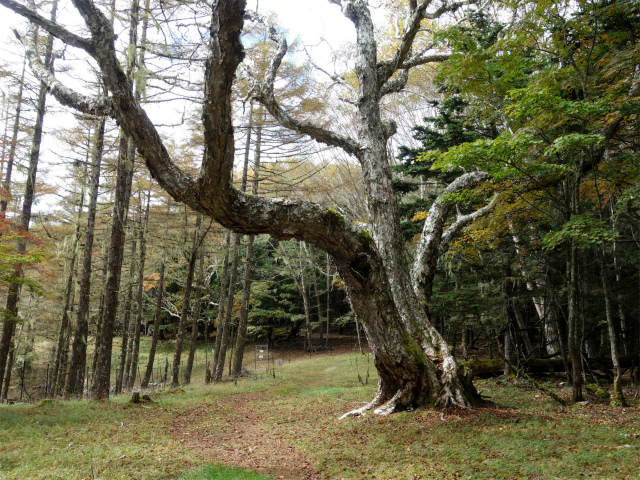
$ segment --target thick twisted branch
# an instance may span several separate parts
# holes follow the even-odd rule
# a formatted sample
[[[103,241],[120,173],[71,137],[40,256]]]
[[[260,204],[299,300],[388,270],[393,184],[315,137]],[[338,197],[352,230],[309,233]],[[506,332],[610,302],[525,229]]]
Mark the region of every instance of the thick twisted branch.
[[[474,221],[479,218],[486,215],[491,212],[497,203],[498,198],[498,194],[495,194],[491,201],[483,207],[469,214],[462,214],[458,208],[456,219],[447,229],[442,235],[439,250],[439,255],[445,254],[449,247],[451,241],[460,230]]]
[[[453,236],[463,227],[482,215],[488,213],[495,205],[496,197],[485,207],[472,214],[459,217],[443,235],[445,223],[449,214],[454,206],[447,198],[450,194],[473,187],[488,177],[487,172],[470,172],[462,175],[447,186],[434,202],[429,210],[417,251],[412,274],[412,279],[414,290],[422,302],[429,302],[432,291],[432,284],[438,259],[446,250]]]

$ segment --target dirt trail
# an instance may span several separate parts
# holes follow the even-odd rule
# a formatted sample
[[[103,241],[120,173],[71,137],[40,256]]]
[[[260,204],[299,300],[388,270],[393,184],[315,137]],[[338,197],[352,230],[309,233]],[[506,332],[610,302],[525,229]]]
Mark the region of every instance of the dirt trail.
[[[196,450],[205,461],[244,468],[267,474],[277,479],[294,480],[316,480],[320,478],[307,457],[272,431],[267,424],[263,423],[259,415],[249,404],[255,397],[251,394],[235,395],[224,402],[233,407],[233,414],[225,419],[225,425],[220,429],[206,430],[197,427],[208,417],[221,414],[215,406],[203,406],[177,416],[174,420],[170,432],[173,437],[184,446]]]

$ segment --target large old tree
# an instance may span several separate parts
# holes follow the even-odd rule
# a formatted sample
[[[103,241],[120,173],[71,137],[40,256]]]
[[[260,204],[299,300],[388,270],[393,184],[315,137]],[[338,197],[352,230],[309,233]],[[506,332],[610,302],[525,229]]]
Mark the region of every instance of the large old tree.
[[[243,193],[231,184],[235,149],[232,107],[232,90],[237,71],[243,60],[243,46],[240,38],[245,21],[264,21],[257,15],[246,11],[246,0],[212,0],[202,111],[205,148],[199,176],[195,177],[179,169],[147,114],[138,101],[116,51],[114,30],[107,14],[90,0],[71,0],[85,22],[85,35],[77,34],[13,0],[0,0],[1,4],[28,18],[68,45],[85,51],[99,68],[109,97],[91,98],[68,89],[38,64],[37,54],[27,46],[33,71],[49,85],[50,92],[63,104],[87,113],[111,115],[132,139],[155,179],[177,200],[210,217],[231,230],[245,234],[269,234],[278,239],[294,238],[317,245],[331,256],[347,288],[353,310],[365,327],[379,377],[378,393],[371,403],[359,410],[375,409],[376,413],[388,413],[410,405],[454,404],[468,407],[479,400],[468,376],[462,374],[445,341],[429,320],[427,300],[438,256],[446,249],[453,234],[491,207],[446,221],[453,206],[442,195],[434,204],[426,222],[413,267],[409,262],[403,240],[388,155],[388,141],[396,130],[394,122],[382,118],[381,103],[384,97],[404,89],[410,69],[429,62],[444,60],[445,55],[436,53],[424,42],[416,43],[423,19],[434,19],[462,7],[463,2],[410,1],[394,54],[380,61],[374,25],[367,0],[330,0],[353,24],[357,32],[356,63],[357,90],[352,103],[357,133],[354,137],[297,119],[280,104],[274,94],[274,80],[287,48],[286,40],[272,27],[269,35],[278,48],[263,78],[255,78],[252,94],[282,126],[304,133],[319,142],[344,150],[360,162],[368,200],[369,224],[356,223],[335,210],[310,202],[265,198]],[[466,172],[444,190],[446,194],[474,186],[486,178],[483,172]]]

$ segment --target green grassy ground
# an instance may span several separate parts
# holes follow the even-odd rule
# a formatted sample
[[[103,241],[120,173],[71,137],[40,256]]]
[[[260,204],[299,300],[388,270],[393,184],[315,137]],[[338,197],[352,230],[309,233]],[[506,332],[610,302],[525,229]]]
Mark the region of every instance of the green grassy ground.
[[[117,397],[106,403],[52,401],[37,405],[0,405],[0,479],[181,479],[269,478],[214,465],[223,460],[202,451],[189,439],[220,430],[237,420],[239,397],[259,420],[259,427],[302,451],[323,479],[432,479],[455,478],[484,479],[635,479],[640,477],[640,406],[636,400],[626,410],[591,400],[588,405],[578,405],[563,409],[524,383],[481,380],[476,385],[498,405],[469,411],[451,410],[447,412],[419,410],[383,418],[370,415],[342,420],[337,417],[371,399],[375,391],[375,372],[363,355],[319,356],[276,367],[276,377],[262,373],[248,379],[211,386],[203,385],[201,368],[194,373],[196,383],[176,393],[152,393],[154,404],[128,404],[128,396]],[[203,412],[182,439],[176,433],[176,419],[198,409]],[[566,397],[571,393],[554,383],[547,385]],[[358,381],[358,374],[365,379],[368,366],[371,377],[365,386]]]

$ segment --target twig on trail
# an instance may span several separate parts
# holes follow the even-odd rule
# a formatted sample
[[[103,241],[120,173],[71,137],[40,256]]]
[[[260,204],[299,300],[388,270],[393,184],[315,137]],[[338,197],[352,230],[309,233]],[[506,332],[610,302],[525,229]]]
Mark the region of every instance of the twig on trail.
[[[506,363],[533,386],[550,397],[559,404],[564,407],[568,406],[567,402],[555,393],[537,382],[531,377],[522,370],[517,368],[513,363],[506,358],[504,358],[505,363]]]
[[[298,421],[296,420],[289,420],[285,421],[280,421],[276,423],[279,425],[289,423],[294,423]]]

